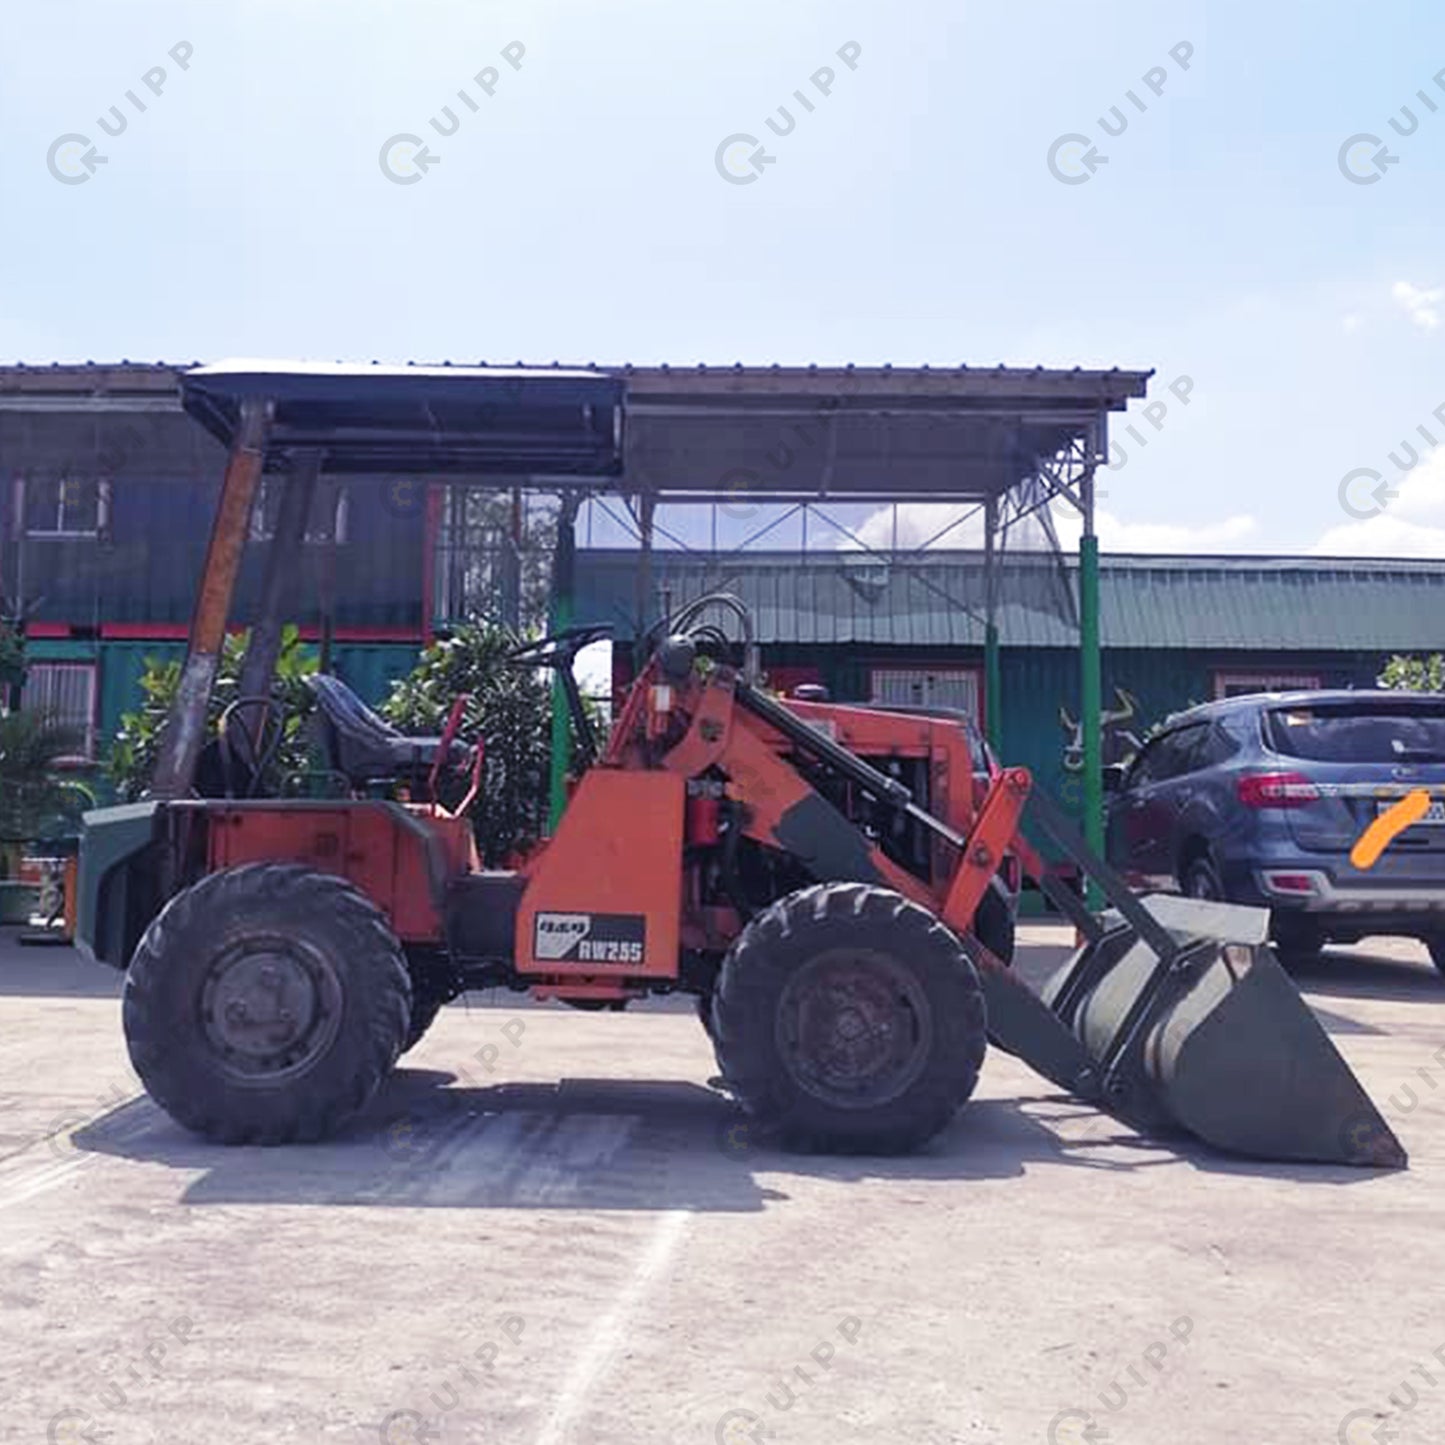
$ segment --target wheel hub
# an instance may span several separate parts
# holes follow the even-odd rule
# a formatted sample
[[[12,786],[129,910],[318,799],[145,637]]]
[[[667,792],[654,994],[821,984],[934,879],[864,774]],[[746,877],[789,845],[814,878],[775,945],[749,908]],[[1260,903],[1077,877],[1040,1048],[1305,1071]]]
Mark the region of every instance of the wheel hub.
[[[330,1046],[340,1022],[342,989],[330,963],[316,950],[297,938],[250,936],[223,950],[207,973],[200,1004],[203,1037],[228,1073],[245,1080],[274,1079],[304,1070]]]
[[[788,1071],[805,1090],[828,1103],[843,1108],[874,1108],[901,1095],[923,1071],[930,1044],[929,1013],[922,989],[909,968],[888,955],[837,950],[816,957],[796,972],[785,987],[779,1006],[777,1042]]]

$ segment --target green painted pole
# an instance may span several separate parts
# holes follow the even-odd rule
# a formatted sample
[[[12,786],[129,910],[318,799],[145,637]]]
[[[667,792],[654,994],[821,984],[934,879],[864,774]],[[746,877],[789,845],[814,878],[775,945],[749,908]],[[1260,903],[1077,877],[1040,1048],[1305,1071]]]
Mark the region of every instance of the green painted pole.
[[[996,754],[1002,754],[1001,691],[998,630],[995,623],[997,591],[997,541],[999,510],[999,498],[991,496],[986,500],[984,516],[986,619],[984,665],[984,688],[985,694],[983,728],[986,739]]]
[[[990,622],[986,627],[985,646],[985,734],[990,745],[996,754],[1002,756],[1002,717],[1001,672],[998,629]]]
[[[1096,535],[1087,532],[1080,538],[1079,593],[1081,667],[1080,699],[1083,748],[1083,830],[1086,842],[1096,853],[1103,855],[1104,828],[1101,750],[1101,678],[1099,606],[1098,540]],[[1098,887],[1090,879],[1086,892],[1086,901],[1091,908],[1101,907]]]

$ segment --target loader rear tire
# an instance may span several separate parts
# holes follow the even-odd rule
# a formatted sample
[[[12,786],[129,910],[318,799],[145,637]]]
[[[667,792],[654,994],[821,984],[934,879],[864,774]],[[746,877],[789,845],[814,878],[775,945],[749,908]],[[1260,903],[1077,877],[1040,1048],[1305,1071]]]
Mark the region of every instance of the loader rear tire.
[[[218,1143],[276,1144],[315,1140],[334,1132],[363,1109],[395,1062],[410,1027],[411,989],[402,949],[379,909],[343,879],[288,864],[245,865],[211,875],[175,897],[148,927],[132,958],[123,993],[123,1023],[132,1062],[150,1095],[181,1125]]]
[[[722,966],[714,999],[711,1031],[721,1075],[764,1137],[804,1151],[893,1154],[917,1149],[944,1128],[974,1089],[986,1048],[985,1005],[976,970],[958,937],[929,912],[890,890],[854,883],[814,885],[786,896],[752,919],[735,941]]]
[[[399,1052],[404,1054],[418,1044],[434,1022],[446,999],[434,993],[417,992],[414,984],[408,1027]]]

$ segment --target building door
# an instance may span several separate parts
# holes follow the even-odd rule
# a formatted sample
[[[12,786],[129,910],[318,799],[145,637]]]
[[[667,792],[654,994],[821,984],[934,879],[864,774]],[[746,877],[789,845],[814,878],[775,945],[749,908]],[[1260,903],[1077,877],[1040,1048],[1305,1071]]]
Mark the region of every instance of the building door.
[[[873,668],[870,681],[870,703],[881,706],[896,705],[954,709],[965,713],[976,722],[980,719],[981,674],[977,668],[942,669],[930,668]]]

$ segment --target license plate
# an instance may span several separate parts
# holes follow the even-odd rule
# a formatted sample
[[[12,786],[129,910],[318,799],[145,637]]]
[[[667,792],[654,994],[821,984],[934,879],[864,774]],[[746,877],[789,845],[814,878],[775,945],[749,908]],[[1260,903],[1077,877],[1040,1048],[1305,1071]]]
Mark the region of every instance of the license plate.
[[[1424,825],[1445,825],[1445,799],[1432,799],[1426,812],[1415,826]],[[1381,814],[1387,811],[1399,800],[1377,800],[1377,814]]]

